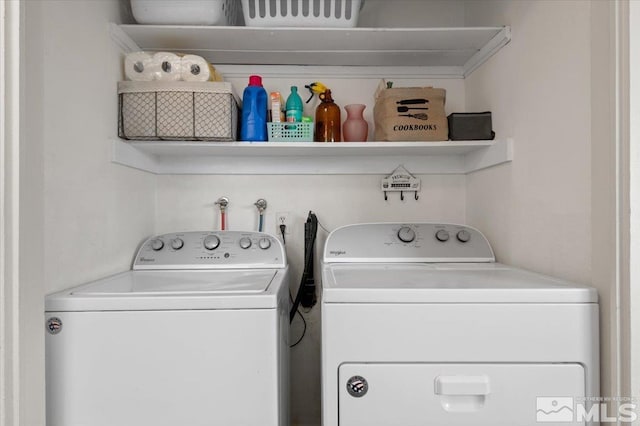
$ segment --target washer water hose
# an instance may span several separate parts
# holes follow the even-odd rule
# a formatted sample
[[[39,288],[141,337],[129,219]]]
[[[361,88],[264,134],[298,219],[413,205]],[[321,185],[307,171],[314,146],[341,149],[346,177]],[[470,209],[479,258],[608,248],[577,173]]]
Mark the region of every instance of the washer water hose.
[[[226,197],[220,197],[215,203],[215,204],[220,206],[220,226],[221,230],[226,230],[226,209],[229,203],[229,199]]]
[[[259,220],[258,231],[263,233],[264,229],[264,213],[267,207],[267,202],[266,200],[261,198],[257,200],[254,204],[258,210],[259,214]]]

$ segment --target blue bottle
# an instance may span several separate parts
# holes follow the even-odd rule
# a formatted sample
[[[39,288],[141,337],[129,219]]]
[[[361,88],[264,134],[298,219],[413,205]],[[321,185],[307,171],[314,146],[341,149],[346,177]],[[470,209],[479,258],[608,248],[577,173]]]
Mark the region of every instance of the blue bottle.
[[[249,84],[245,89],[243,93],[243,102],[241,123],[240,136],[240,141],[267,141],[267,94],[262,85],[262,77],[253,74],[249,79]]]

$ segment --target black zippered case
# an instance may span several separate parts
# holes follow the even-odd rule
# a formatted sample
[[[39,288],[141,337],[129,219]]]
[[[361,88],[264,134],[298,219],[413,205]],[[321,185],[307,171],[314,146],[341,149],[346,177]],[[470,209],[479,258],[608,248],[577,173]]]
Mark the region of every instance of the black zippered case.
[[[449,135],[449,139],[453,141],[468,140],[492,140],[496,137],[492,129],[492,119],[491,112],[476,112],[474,113],[452,113],[447,116]]]

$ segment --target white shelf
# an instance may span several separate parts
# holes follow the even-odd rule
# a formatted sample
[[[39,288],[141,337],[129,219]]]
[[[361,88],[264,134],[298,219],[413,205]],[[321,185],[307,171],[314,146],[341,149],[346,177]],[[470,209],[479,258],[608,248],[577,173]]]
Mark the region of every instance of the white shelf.
[[[308,174],[388,174],[402,163],[410,172],[418,174],[465,174],[511,161],[513,157],[513,143],[511,139],[492,141],[410,142],[318,143],[309,142],[287,143],[265,142],[256,143],[242,142],[188,142],[156,141],[150,142],[113,140],[113,162],[157,174],[281,174],[285,175]]]
[[[456,28],[278,28],[121,25],[111,24],[110,29],[112,38],[125,52],[137,50],[166,50],[197,54],[224,68],[225,75],[246,73],[257,65],[270,67],[279,75],[315,74],[318,67],[335,76],[371,76],[388,77],[398,75],[430,76],[464,78],[510,41],[510,27]],[[512,141],[426,142],[309,143],[185,142],[126,142],[117,139],[113,143],[113,162],[159,174],[388,174],[401,163],[414,174],[465,174],[512,160]]]
[[[201,55],[217,65],[293,65],[316,66],[395,67],[420,67],[422,74],[466,77],[511,40],[510,27],[416,28],[289,28],[226,27],[144,25],[121,25],[111,24],[111,35],[125,51],[138,50],[169,50]],[[388,74],[387,70],[381,69],[380,74]],[[425,74],[424,66],[429,68]]]

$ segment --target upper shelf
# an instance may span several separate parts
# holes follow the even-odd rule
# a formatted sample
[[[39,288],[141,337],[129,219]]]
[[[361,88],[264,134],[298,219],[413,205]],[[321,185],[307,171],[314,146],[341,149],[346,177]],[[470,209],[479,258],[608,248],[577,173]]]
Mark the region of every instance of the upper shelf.
[[[493,141],[397,142],[351,142],[329,143],[299,142],[217,142],[125,141],[113,140],[113,162],[157,174],[381,174],[389,173],[401,163],[414,174],[464,174],[512,161],[513,155],[512,140],[506,139]]]
[[[112,37],[126,50],[167,50],[198,54],[215,64],[252,65],[316,65],[382,67],[434,67],[440,69],[440,73],[464,78],[510,41],[511,36],[510,27],[416,28],[283,28],[146,25],[114,25],[110,26]]]

